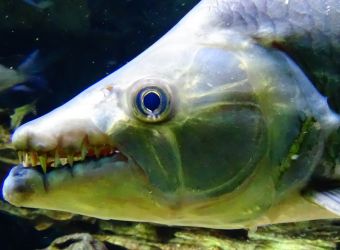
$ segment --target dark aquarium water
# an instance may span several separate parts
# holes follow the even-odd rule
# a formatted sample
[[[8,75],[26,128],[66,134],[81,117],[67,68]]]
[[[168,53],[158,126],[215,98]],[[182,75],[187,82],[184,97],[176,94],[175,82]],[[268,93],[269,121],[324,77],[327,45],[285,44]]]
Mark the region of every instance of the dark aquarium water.
[[[10,169],[18,162],[17,156],[10,144],[10,137],[16,127],[23,123],[45,114],[64,103],[85,89],[127,63],[156,41],[180,20],[200,0],[40,0],[0,0],[0,180],[2,184]],[[339,224],[335,222],[309,222],[279,226],[264,227],[249,233],[245,230],[217,230],[158,226],[149,224],[112,221],[105,221],[78,215],[33,209],[17,208],[7,203],[0,196],[0,250],[61,249],[276,249],[330,249],[340,240]],[[318,248],[310,248],[316,244]]]

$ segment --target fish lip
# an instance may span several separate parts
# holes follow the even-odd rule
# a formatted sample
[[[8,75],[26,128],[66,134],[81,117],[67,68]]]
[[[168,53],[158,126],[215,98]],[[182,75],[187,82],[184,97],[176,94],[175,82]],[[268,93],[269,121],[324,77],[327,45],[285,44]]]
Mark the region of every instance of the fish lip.
[[[27,168],[22,165],[17,166],[13,167],[3,183],[2,194],[5,200],[12,204],[16,206],[21,206],[23,202],[30,199],[30,198],[36,191],[34,188],[40,187],[43,192],[46,192],[43,175],[34,169],[32,168]],[[34,184],[31,183],[34,182]]]

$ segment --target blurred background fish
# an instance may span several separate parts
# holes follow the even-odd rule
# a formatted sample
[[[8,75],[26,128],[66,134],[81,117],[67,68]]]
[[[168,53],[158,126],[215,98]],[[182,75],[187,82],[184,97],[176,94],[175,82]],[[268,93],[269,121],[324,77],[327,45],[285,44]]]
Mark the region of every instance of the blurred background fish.
[[[48,70],[55,62],[59,60],[62,53],[59,51],[54,52],[52,51],[43,52],[39,49],[36,49],[32,52],[25,56],[20,53],[19,54],[0,57],[0,108],[13,109],[27,104],[42,98],[51,94],[50,81],[47,77]]]
[[[36,50],[29,55],[15,70],[12,66],[8,67],[0,64],[0,93],[6,90],[11,88],[15,88],[19,91],[33,91],[33,87],[34,85],[42,87],[47,83],[40,77],[38,75],[41,71],[43,67],[40,63],[38,59],[39,55],[39,50]]]
[[[49,0],[40,0],[42,1],[36,0],[24,0],[22,1],[32,6],[42,10],[46,9],[52,6],[53,5],[53,1]]]

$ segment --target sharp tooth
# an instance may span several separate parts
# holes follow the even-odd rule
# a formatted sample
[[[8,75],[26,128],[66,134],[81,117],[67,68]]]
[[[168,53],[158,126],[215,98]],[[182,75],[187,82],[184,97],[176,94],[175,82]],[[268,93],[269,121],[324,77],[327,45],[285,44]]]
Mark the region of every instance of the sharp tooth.
[[[47,170],[47,159],[46,155],[42,155],[44,156],[39,156],[39,160],[43,171],[45,174]]]
[[[86,156],[88,152],[87,148],[83,142],[83,144],[81,150],[81,159],[82,161],[85,160]]]
[[[94,151],[96,158],[99,158],[100,156],[100,148],[96,147],[94,147]]]
[[[18,151],[18,155],[19,163],[22,163],[23,161],[24,153],[22,151]]]
[[[30,164],[29,154],[28,153],[24,153],[24,158],[23,165],[26,167],[28,167]]]
[[[54,166],[54,167],[58,167],[61,163],[59,156],[59,154],[57,150],[55,151]]]
[[[67,158],[67,160],[70,166],[73,166],[73,162],[74,160],[73,155],[68,155]]]
[[[32,166],[36,166],[38,164],[38,160],[37,155],[35,152],[30,152],[30,157],[32,165]]]

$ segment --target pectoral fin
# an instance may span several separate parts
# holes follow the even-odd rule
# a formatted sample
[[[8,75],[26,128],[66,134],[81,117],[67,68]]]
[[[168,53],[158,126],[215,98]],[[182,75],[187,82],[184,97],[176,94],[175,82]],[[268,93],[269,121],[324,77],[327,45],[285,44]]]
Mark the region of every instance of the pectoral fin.
[[[337,187],[332,189],[320,191],[312,190],[308,190],[304,195],[307,199],[320,206],[337,215],[340,216],[340,187]]]

